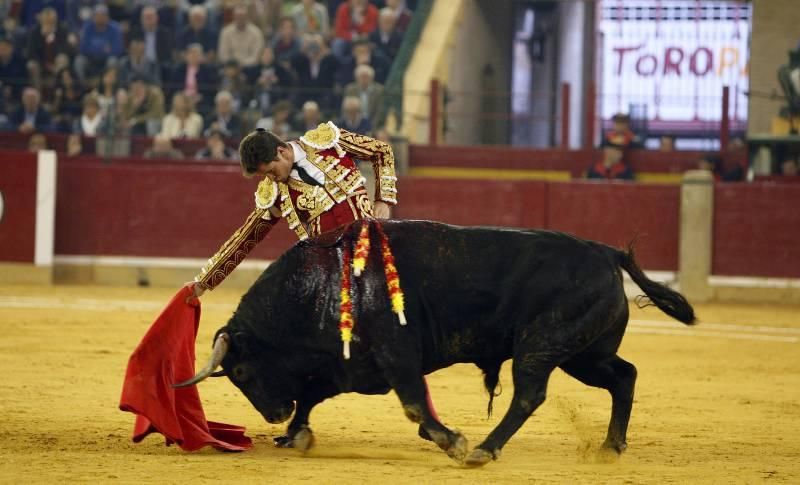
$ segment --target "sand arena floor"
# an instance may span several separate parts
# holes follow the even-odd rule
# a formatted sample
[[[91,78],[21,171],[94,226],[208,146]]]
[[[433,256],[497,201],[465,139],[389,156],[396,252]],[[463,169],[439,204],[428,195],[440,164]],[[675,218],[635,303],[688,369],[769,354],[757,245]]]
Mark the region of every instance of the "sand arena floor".
[[[321,404],[311,416],[318,446],[307,455],[272,447],[271,437],[283,433],[284,425],[267,425],[239,392],[224,378],[203,383],[200,390],[208,418],[246,426],[255,443],[253,450],[233,455],[209,449],[192,454],[165,445],[157,434],[134,446],[130,439],[134,417],[117,409],[126,362],[129,355],[172,292],[167,290],[76,287],[33,288],[0,286],[0,369],[0,481],[9,483],[106,482],[297,482],[513,483],[535,481],[569,483],[799,483],[800,472],[800,307],[697,305],[702,323],[694,330],[662,323],[669,319],[655,309],[635,310],[620,354],[639,368],[639,381],[628,437],[629,449],[621,459],[609,462],[596,450],[604,438],[610,411],[610,399],[605,391],[586,387],[557,370],[550,381],[547,401],[508,444],[500,460],[478,470],[461,468],[434,446],[417,438],[415,425],[406,420],[394,394],[376,397],[345,395]],[[477,368],[463,364],[437,373],[429,378],[432,395],[445,424],[463,431],[475,446],[501,418],[512,392],[507,365],[501,380],[505,391],[495,402],[496,415],[486,420],[486,397]],[[198,346],[198,359],[205,360],[213,331],[226,322],[238,299],[239,292],[221,290],[205,296]]]

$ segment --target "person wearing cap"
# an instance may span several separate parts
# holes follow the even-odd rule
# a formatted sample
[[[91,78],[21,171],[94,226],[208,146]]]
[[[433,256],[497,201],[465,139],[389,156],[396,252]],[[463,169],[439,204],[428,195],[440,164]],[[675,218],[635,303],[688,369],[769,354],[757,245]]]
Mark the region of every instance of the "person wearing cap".
[[[634,174],[632,170],[624,161],[626,146],[621,144],[614,143],[606,139],[602,144],[603,159],[589,168],[586,175],[587,179],[603,179],[634,180]]]
[[[92,20],[85,24],[80,37],[79,55],[75,60],[75,68],[82,81],[101,72],[107,65],[114,65],[119,57],[124,53],[122,33],[118,24],[110,20],[107,6],[102,3],[94,7]]]
[[[195,155],[195,160],[227,160],[236,161],[238,158],[236,151],[226,145],[223,133],[218,130],[211,130],[206,137],[206,147],[198,151]]]

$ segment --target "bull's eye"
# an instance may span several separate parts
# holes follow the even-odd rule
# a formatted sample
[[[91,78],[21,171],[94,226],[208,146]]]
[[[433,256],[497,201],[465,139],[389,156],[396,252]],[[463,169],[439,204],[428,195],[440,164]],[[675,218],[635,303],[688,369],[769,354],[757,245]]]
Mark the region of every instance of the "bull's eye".
[[[246,381],[250,378],[250,373],[248,369],[245,365],[238,365],[233,368],[233,376],[237,381],[242,382]]]

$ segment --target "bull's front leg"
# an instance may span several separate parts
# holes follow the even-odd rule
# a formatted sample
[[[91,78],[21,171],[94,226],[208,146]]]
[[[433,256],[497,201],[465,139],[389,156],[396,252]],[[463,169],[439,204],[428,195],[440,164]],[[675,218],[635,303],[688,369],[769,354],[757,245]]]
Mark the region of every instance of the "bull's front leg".
[[[394,376],[386,376],[401,401],[406,417],[413,422],[420,424],[420,436],[424,430],[430,438],[434,442],[452,458],[460,463],[466,455],[468,446],[466,438],[459,431],[452,431],[443,425],[436,417],[429,405],[429,401],[427,397],[427,388],[423,375],[404,372],[399,373],[388,372]]]
[[[318,404],[330,397],[337,395],[338,391],[332,383],[328,382],[322,382],[311,379],[303,394],[296,401],[296,409],[295,414],[288,427],[286,434],[278,437],[272,438],[275,446],[281,448],[294,448],[302,452],[306,452],[314,446],[315,442],[315,438],[309,425],[309,421],[311,410]]]

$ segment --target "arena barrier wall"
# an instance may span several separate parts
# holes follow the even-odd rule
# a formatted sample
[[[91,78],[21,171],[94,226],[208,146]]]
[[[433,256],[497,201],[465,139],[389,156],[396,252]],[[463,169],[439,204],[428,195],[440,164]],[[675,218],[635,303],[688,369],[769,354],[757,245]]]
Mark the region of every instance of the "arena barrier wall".
[[[53,257],[55,189],[56,177],[56,159],[55,152],[43,151],[36,154],[21,152],[0,152],[0,283],[47,283],[51,282]]]
[[[253,207],[252,195],[256,181],[242,178],[238,167],[229,163],[197,163],[181,161],[156,161],[131,158],[107,163],[95,157],[66,158],[59,165],[55,232],[56,280],[62,282],[89,282],[107,284],[148,284],[174,286],[177,281],[188,281],[245,219]],[[410,176],[399,179],[400,205],[395,212],[397,218],[423,218],[464,225],[485,225],[562,230],[620,247],[637,237],[637,256],[645,269],[662,273],[663,279],[674,280],[679,267],[681,187],[673,184],[647,184],[576,181],[566,182],[519,180],[454,180]],[[761,182],[749,184],[709,184],[713,202],[713,259],[708,280],[715,285],[744,287],[755,286],[800,290],[800,258],[794,257],[800,224],[792,208],[796,207],[800,186]],[[225,284],[247,287],[266,265],[296,241],[284,223],[278,225]],[[19,184],[33,184],[31,174]]]

